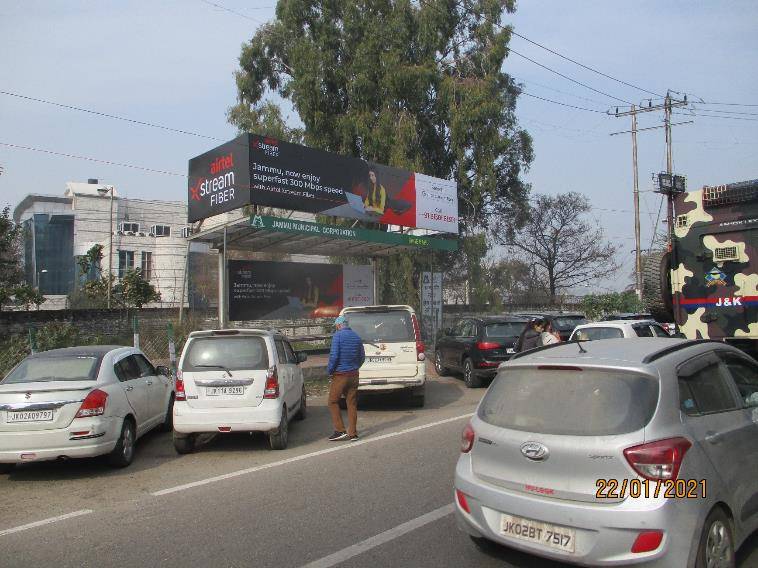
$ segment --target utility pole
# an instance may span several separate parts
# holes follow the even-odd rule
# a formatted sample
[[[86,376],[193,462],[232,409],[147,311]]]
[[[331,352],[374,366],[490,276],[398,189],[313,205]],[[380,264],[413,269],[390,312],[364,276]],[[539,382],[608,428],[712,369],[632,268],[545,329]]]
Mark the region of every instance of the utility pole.
[[[633,165],[633,183],[634,201],[635,223],[635,243],[636,247],[635,262],[635,286],[638,299],[642,300],[642,263],[641,250],[640,227],[639,194],[638,169],[637,144],[637,114],[635,105],[631,105],[632,127],[632,143]]]
[[[617,117],[632,116],[632,130],[612,133],[611,136],[628,133],[632,133],[633,186],[635,222],[635,241],[636,245],[635,266],[635,284],[638,298],[642,298],[642,266],[640,228],[639,197],[639,184],[637,150],[637,132],[665,128],[667,151],[667,173],[672,176],[673,162],[671,140],[671,127],[693,123],[689,121],[671,124],[671,109],[675,107],[682,107],[688,105],[686,95],[682,101],[673,100],[668,92],[663,103],[654,106],[650,100],[647,106],[640,106],[632,105],[628,111],[619,112],[617,107],[615,113],[607,112]],[[664,125],[638,129],[637,124],[637,114],[657,111],[664,110]],[[673,225],[673,198],[669,195],[668,206],[669,249],[672,249]]]

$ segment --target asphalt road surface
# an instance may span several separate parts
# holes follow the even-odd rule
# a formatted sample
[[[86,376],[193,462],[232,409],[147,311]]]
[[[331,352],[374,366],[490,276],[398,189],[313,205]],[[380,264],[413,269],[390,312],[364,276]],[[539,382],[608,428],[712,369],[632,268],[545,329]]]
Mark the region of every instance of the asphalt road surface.
[[[263,435],[221,435],[190,456],[177,456],[169,434],[150,434],[139,443],[134,463],[124,470],[112,470],[99,459],[19,466],[10,476],[0,476],[0,567],[49,568],[101,566],[262,567],[400,566],[427,567],[461,566],[538,568],[560,566],[504,547],[493,546],[481,551],[456,528],[452,510],[452,482],[461,430],[484,391],[466,389],[459,379],[447,378],[430,381],[425,409],[408,409],[397,399],[372,399],[359,411],[360,442],[328,442],[325,438],[332,431],[324,396],[310,400],[308,419],[291,424],[289,449],[277,453],[269,450]],[[758,539],[755,535],[740,552],[740,568],[758,566]]]

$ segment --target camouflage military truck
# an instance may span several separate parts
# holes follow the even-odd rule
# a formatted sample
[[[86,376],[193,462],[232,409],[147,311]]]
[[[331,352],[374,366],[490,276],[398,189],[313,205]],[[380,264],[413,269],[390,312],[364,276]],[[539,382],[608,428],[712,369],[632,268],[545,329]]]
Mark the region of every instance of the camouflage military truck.
[[[758,348],[758,180],[701,188],[703,189],[677,195],[674,205],[675,242],[672,252],[653,254],[648,258],[645,269],[643,294],[646,306],[658,321],[676,321],[686,338],[705,338],[726,340],[756,355]],[[671,271],[671,254],[677,269]]]

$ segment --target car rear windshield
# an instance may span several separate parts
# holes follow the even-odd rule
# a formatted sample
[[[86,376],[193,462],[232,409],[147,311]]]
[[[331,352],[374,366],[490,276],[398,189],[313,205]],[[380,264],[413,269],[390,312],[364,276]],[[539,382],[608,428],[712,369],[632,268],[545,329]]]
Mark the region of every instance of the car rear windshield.
[[[191,339],[182,363],[182,371],[203,372],[216,369],[221,370],[261,370],[269,368],[269,359],[264,337],[240,335],[232,337],[203,337]]]
[[[364,343],[387,342],[409,342],[416,341],[410,312],[403,310],[395,310],[383,312],[352,312],[345,314],[351,329],[357,333]]]
[[[72,356],[70,357],[33,357],[25,359],[12,371],[6,377],[1,383],[5,384],[12,384],[38,382],[96,380],[99,366],[99,358],[91,356]]]
[[[623,332],[620,328],[612,327],[590,327],[577,330],[574,339],[583,340],[596,340],[618,338],[623,338]]]
[[[543,434],[583,436],[602,436],[623,434],[639,430],[649,422],[657,405],[658,395],[658,381],[650,377],[614,370],[549,370],[534,368],[501,370],[487,392],[479,408],[478,415],[484,421],[498,427]]]
[[[567,316],[563,317],[560,316],[553,319],[553,324],[556,329],[560,331],[569,331],[573,330],[576,326],[581,325],[587,323],[586,319],[582,317],[571,317]]]
[[[516,337],[520,335],[525,326],[526,322],[500,322],[502,323],[487,324],[485,327],[485,337]]]

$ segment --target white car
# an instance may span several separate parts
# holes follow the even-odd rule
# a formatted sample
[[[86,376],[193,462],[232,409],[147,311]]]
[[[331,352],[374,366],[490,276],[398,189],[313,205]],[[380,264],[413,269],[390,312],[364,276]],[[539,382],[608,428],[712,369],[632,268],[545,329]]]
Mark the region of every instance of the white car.
[[[115,346],[85,346],[51,350],[27,356],[0,383],[0,470],[9,471],[15,464],[64,458],[81,458],[109,454],[109,462],[116,467],[128,466],[133,460],[135,441],[153,428],[171,429],[173,387],[167,368],[153,366],[139,349]]]
[[[602,321],[584,324],[576,327],[570,336],[569,341],[580,340],[591,340],[621,338],[652,337],[671,337],[667,330],[660,324],[652,320],[612,320],[608,321]]]
[[[363,341],[366,356],[365,361],[359,372],[359,393],[385,392],[404,390],[408,393],[410,402],[413,406],[422,407],[425,401],[426,368],[425,355],[425,347],[421,337],[418,319],[412,307],[404,305],[383,305],[379,306],[350,307],[344,308],[341,312],[346,318],[351,329],[359,335]]]
[[[296,353],[285,337],[269,330],[245,329],[229,329],[192,332],[183,349],[177,374],[173,424],[175,449],[179,454],[190,453],[196,449],[197,435],[202,433],[267,432],[271,449],[280,450],[287,448],[289,421],[293,419],[303,420],[306,415],[306,396],[302,371],[298,365],[308,357],[303,353]]]

